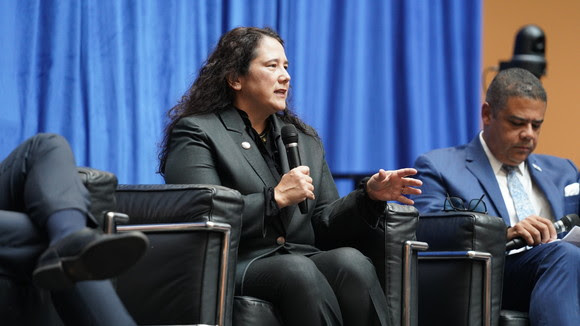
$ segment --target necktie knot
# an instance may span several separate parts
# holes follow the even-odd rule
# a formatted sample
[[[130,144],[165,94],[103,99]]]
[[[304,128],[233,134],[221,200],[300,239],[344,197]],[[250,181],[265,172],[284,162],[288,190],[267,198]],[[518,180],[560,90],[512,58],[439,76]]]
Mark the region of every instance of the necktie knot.
[[[503,166],[502,164],[502,168],[506,173],[506,175],[509,175],[515,173],[517,168],[518,167],[514,166],[504,164]]]

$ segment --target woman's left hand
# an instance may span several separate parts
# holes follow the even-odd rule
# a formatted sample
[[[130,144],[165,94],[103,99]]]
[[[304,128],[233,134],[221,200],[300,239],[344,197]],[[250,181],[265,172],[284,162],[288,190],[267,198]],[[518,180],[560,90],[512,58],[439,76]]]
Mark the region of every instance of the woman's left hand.
[[[369,179],[366,185],[366,192],[371,200],[390,201],[394,200],[404,204],[412,205],[415,202],[404,195],[417,195],[421,194],[421,190],[414,187],[418,187],[422,185],[422,181],[408,177],[417,173],[416,169],[410,168],[401,169],[392,171],[388,171],[381,169]]]

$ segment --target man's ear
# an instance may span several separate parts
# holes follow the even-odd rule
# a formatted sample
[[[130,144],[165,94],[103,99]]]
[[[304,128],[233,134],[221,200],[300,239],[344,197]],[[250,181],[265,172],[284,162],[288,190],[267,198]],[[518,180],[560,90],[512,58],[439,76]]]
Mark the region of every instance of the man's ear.
[[[484,102],[482,105],[481,112],[481,118],[483,125],[486,125],[491,121],[492,117],[492,110],[488,102]]]
[[[240,81],[237,75],[233,76],[235,75],[232,74],[227,77],[227,81],[230,87],[236,91],[238,91],[242,89],[242,86]]]

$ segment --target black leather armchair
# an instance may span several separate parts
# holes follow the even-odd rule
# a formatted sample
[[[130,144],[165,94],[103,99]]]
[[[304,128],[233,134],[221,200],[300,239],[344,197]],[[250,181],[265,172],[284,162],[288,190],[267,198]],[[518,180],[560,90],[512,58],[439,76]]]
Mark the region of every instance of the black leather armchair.
[[[269,302],[249,297],[233,297],[234,273],[241,226],[242,198],[238,192],[224,187],[204,185],[118,185],[115,175],[103,171],[81,168],[79,172],[92,197],[92,212],[108,231],[142,230],[150,239],[150,249],[136,265],[113,281],[127,309],[139,324],[159,324],[253,325],[273,325],[280,324],[275,310]],[[418,304],[416,283],[417,251],[425,249],[427,244],[415,241],[415,231],[418,221],[418,213],[413,207],[390,204],[377,229],[367,229],[368,233],[358,241],[327,242],[326,247],[350,245],[359,249],[371,258],[387,297],[392,325],[416,325]],[[25,214],[0,210],[0,315],[3,325],[62,325],[47,291],[36,288],[31,282],[30,275],[36,259],[47,246],[47,238],[35,229]],[[19,248],[25,255],[10,256],[7,249]],[[129,224],[119,224],[122,213],[129,214]]]
[[[421,215],[416,238],[429,244],[429,252],[419,253],[419,325],[487,325],[520,326],[528,325],[527,313],[501,309],[501,302],[505,256],[506,232],[505,224],[501,218],[473,212],[443,212],[439,214]]]
[[[117,196],[121,199],[119,208],[135,215],[130,226],[119,226],[119,229],[143,229],[150,237],[150,249],[138,264],[114,281],[120,296],[136,321],[145,324],[225,324],[225,319],[231,318],[233,283],[226,282],[234,275],[224,275],[228,265],[235,264],[241,217],[241,196],[235,191],[219,187],[189,186],[122,186],[117,189],[117,179],[113,174],[89,168],[79,168],[79,174],[91,196],[91,212],[106,230],[112,231],[125,215],[117,213]],[[25,213],[0,210],[0,325],[64,325],[52,303],[51,293],[33,285],[31,277],[37,259],[49,244],[44,232],[39,232]],[[228,224],[221,223],[226,216]]]
[[[234,269],[241,225],[242,200],[238,192],[224,187],[205,185],[120,185],[117,190],[117,211],[130,215],[130,225],[117,225],[117,231],[139,230],[148,234],[151,244],[149,251],[139,263],[117,279],[118,293],[133,317],[141,324],[157,324],[258,325],[281,325],[275,309],[269,302],[251,297],[233,297]],[[417,288],[413,279],[416,275],[417,251],[426,249],[426,244],[415,241],[415,229],[418,222],[418,212],[412,207],[389,203],[385,218],[375,230],[368,228],[368,234],[357,241],[349,241],[342,243],[326,243],[325,246],[340,246],[349,245],[357,248],[372,259],[387,297],[393,325],[417,325]],[[206,230],[201,233],[197,227]]]
[[[117,190],[117,211],[130,215],[130,225],[117,225],[117,232],[139,230],[147,234],[150,241],[150,248],[143,258],[132,268],[117,278],[117,292],[129,312],[138,324],[225,325],[232,319],[234,266],[236,262],[241,226],[241,217],[243,202],[240,194],[236,191],[225,187],[206,185],[120,185]]]

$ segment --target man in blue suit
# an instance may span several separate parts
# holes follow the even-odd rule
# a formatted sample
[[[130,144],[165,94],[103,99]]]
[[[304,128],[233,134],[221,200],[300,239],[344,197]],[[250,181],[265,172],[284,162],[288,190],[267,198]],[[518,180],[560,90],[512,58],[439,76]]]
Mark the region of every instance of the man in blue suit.
[[[529,247],[509,252],[506,258],[502,308],[529,312],[531,325],[578,325],[580,321],[580,248],[567,242],[558,241],[553,222],[568,214],[579,214],[579,187],[580,175],[575,165],[569,160],[546,155],[532,154],[537,144],[547,105],[546,93],[539,80],[527,71],[517,67],[499,72],[490,85],[481,112],[483,130],[470,143],[455,147],[435,150],[421,156],[414,162],[419,177],[423,182],[422,195],[414,198],[416,207],[423,214],[441,212],[447,196],[459,197],[466,201],[480,198],[483,194],[489,215],[502,217],[507,226],[507,239],[523,238]]]

